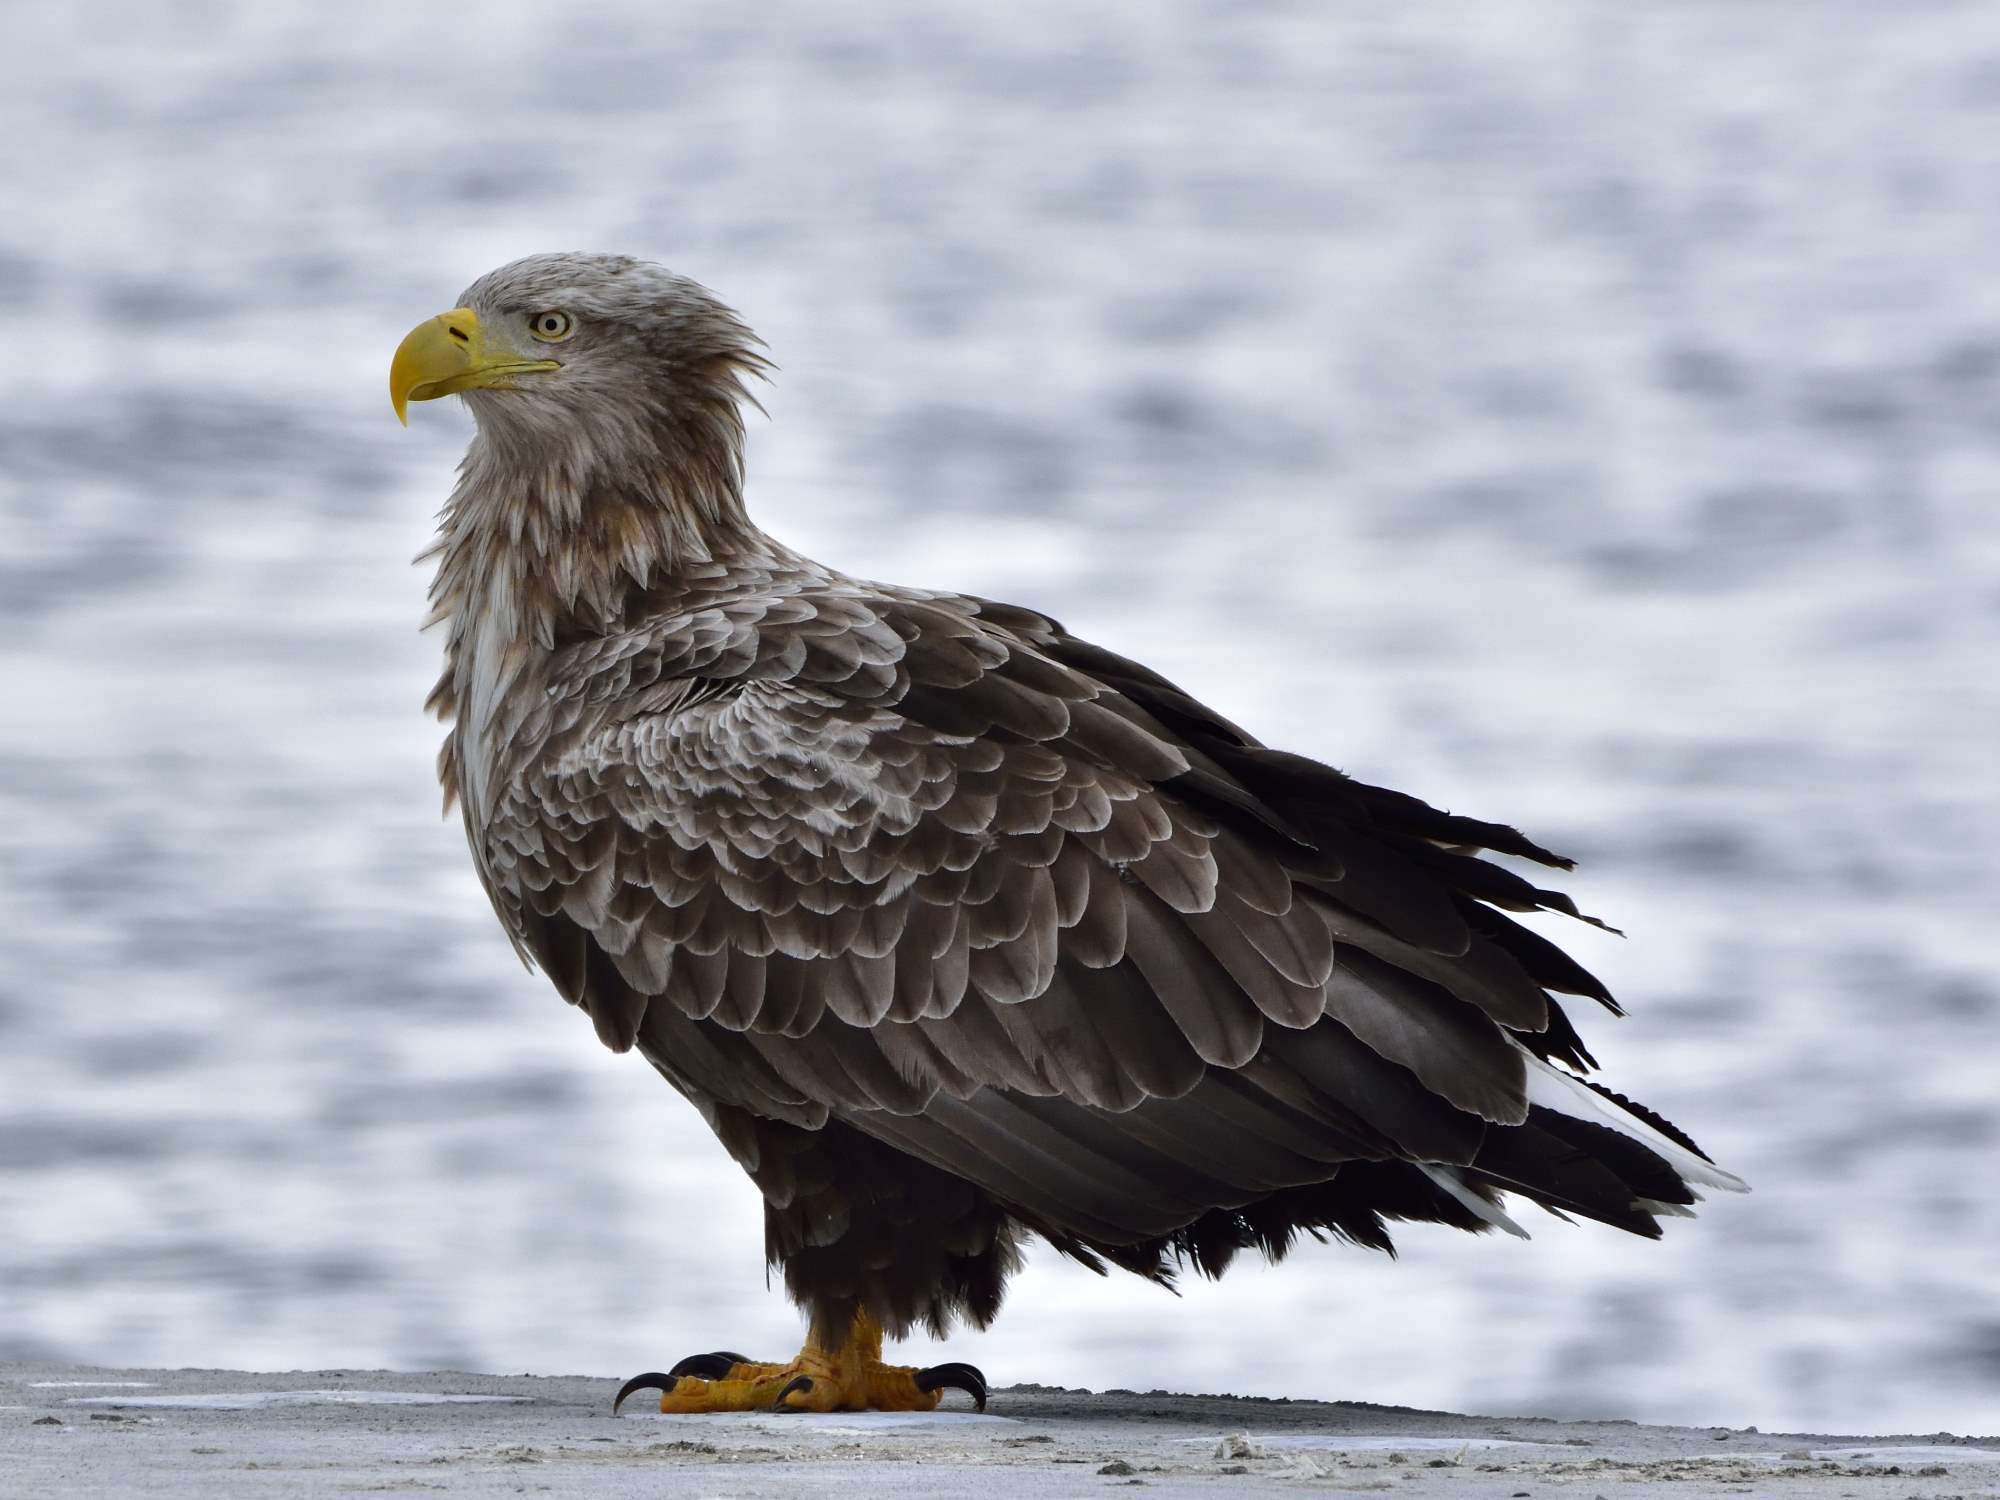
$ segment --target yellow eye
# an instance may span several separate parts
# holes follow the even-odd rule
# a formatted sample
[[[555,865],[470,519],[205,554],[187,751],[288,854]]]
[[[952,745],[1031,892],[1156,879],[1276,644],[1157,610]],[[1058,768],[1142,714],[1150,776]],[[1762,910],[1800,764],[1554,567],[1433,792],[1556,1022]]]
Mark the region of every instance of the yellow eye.
[[[567,338],[574,332],[575,324],[573,318],[565,312],[558,310],[547,310],[533,314],[529,320],[530,333],[537,339],[546,342],[558,342]]]

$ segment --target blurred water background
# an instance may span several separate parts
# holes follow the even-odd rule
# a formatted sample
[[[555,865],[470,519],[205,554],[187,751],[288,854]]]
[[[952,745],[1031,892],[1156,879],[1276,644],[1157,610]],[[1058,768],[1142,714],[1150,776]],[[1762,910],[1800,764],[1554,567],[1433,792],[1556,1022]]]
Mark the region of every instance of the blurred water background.
[[[467,1367],[622,1375],[700,1348],[793,1349],[795,1315],[764,1282],[758,1200],[689,1109],[516,965],[436,804],[419,550],[470,426],[455,402],[391,418],[383,378],[395,341],[484,269],[536,249],[623,249],[718,287],[767,338],[782,370],[751,433],[753,511],[777,534],[857,573],[1031,602],[1168,672],[1268,738],[1472,814],[1514,821],[1585,862],[1571,889],[1632,936],[1560,932],[1633,1009],[1583,1020],[1615,1083],[1666,1110],[1758,1188],[1651,1243],[1537,1217],[1532,1245],[1407,1230],[1401,1262],[1330,1247],[1169,1296],[1036,1257],[995,1330],[951,1343],[999,1380],[1336,1397],[1495,1411],[1916,1431],[2000,1427],[2000,974],[1992,932],[2000,907],[2000,26],[1989,3],[1029,4],[11,4],[0,116],[0,1219],[0,1355],[166,1365]]]

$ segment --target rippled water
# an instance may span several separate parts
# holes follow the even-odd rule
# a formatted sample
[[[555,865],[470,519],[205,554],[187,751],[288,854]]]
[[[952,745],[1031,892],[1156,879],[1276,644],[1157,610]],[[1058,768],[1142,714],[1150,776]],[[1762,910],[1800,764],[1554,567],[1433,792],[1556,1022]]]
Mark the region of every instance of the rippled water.
[[[1313,1395],[1500,1410],[1868,1428],[1993,1428],[2000,1405],[2000,976],[1990,932],[2000,907],[2000,519],[2000,36],[1982,4],[1351,6],[653,6],[9,6],[17,67],[0,97],[0,292],[7,386],[0,426],[0,1352],[139,1364],[430,1365],[622,1374],[698,1348],[790,1349],[794,1317],[763,1279],[757,1199],[691,1112],[515,965],[434,802],[418,550],[468,425],[440,404],[395,427],[382,388],[394,341],[482,270],[531,249],[616,248],[658,257],[722,290],[768,338],[782,370],[752,437],[753,508],[773,531],[858,573],[1021,599],[1168,671],[1268,737],[1477,815],[1513,820],[1585,861],[1576,893],[1633,935],[1563,934],[1633,1008],[1589,1027],[1614,1081],[1666,1109],[1758,1187],[1653,1244],[1537,1218],[1532,1245],[1410,1230],[1400,1263],[1330,1248],[1170,1297],[1037,1258],[995,1331],[953,1343],[998,1379]]]

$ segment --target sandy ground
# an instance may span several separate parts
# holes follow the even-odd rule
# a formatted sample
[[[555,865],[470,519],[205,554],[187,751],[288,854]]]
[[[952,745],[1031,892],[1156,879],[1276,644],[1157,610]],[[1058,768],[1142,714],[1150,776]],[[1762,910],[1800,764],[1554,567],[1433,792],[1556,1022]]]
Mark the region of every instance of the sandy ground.
[[[274,1374],[216,1370],[124,1371],[16,1363],[0,1367],[0,1496],[316,1496],[429,1492],[582,1496],[1065,1496],[1144,1488],[1162,1496],[1393,1492],[1402,1496],[1614,1498],[1664,1486],[1681,1498],[1732,1494],[1885,1497],[2000,1497],[2000,1439],[1943,1434],[1862,1437],[1464,1416],[1367,1405],[1015,1387],[995,1393],[986,1416],[962,1409],[922,1415],[665,1417],[642,1410],[610,1415],[613,1380],[345,1370]]]

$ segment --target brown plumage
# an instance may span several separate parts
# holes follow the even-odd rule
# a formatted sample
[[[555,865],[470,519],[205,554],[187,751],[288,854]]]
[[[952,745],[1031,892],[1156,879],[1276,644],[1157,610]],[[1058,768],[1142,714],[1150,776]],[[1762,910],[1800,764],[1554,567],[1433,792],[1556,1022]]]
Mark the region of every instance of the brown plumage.
[[[543,256],[493,272],[464,294],[492,359],[556,356],[561,367],[461,384],[480,426],[443,520],[433,604],[449,635],[435,706],[453,725],[439,768],[462,813],[478,871],[509,934],[615,1051],[636,1050],[697,1108],[767,1199],[768,1247],[793,1296],[827,1327],[865,1310],[891,1331],[993,1317],[1025,1236],[1163,1281],[1181,1261],[1215,1275],[1245,1246],[1280,1255],[1301,1231],[1388,1248],[1387,1220],[1509,1227],[1502,1192],[1649,1236],[1703,1184],[1738,1186],[1665,1121],[1575,1080],[1593,1064],[1552,991],[1610,1002],[1596,979],[1503,913],[1576,908],[1477,852],[1568,866],[1511,828],[1452,815],[1259,743],[1149,669],[1071,636],[1044,614],[979,598],[858,581],[797,554],[758,531],[742,509],[741,381],[766,369],[751,334],[701,287],[615,256]],[[574,331],[539,350],[529,323],[553,308]]]

